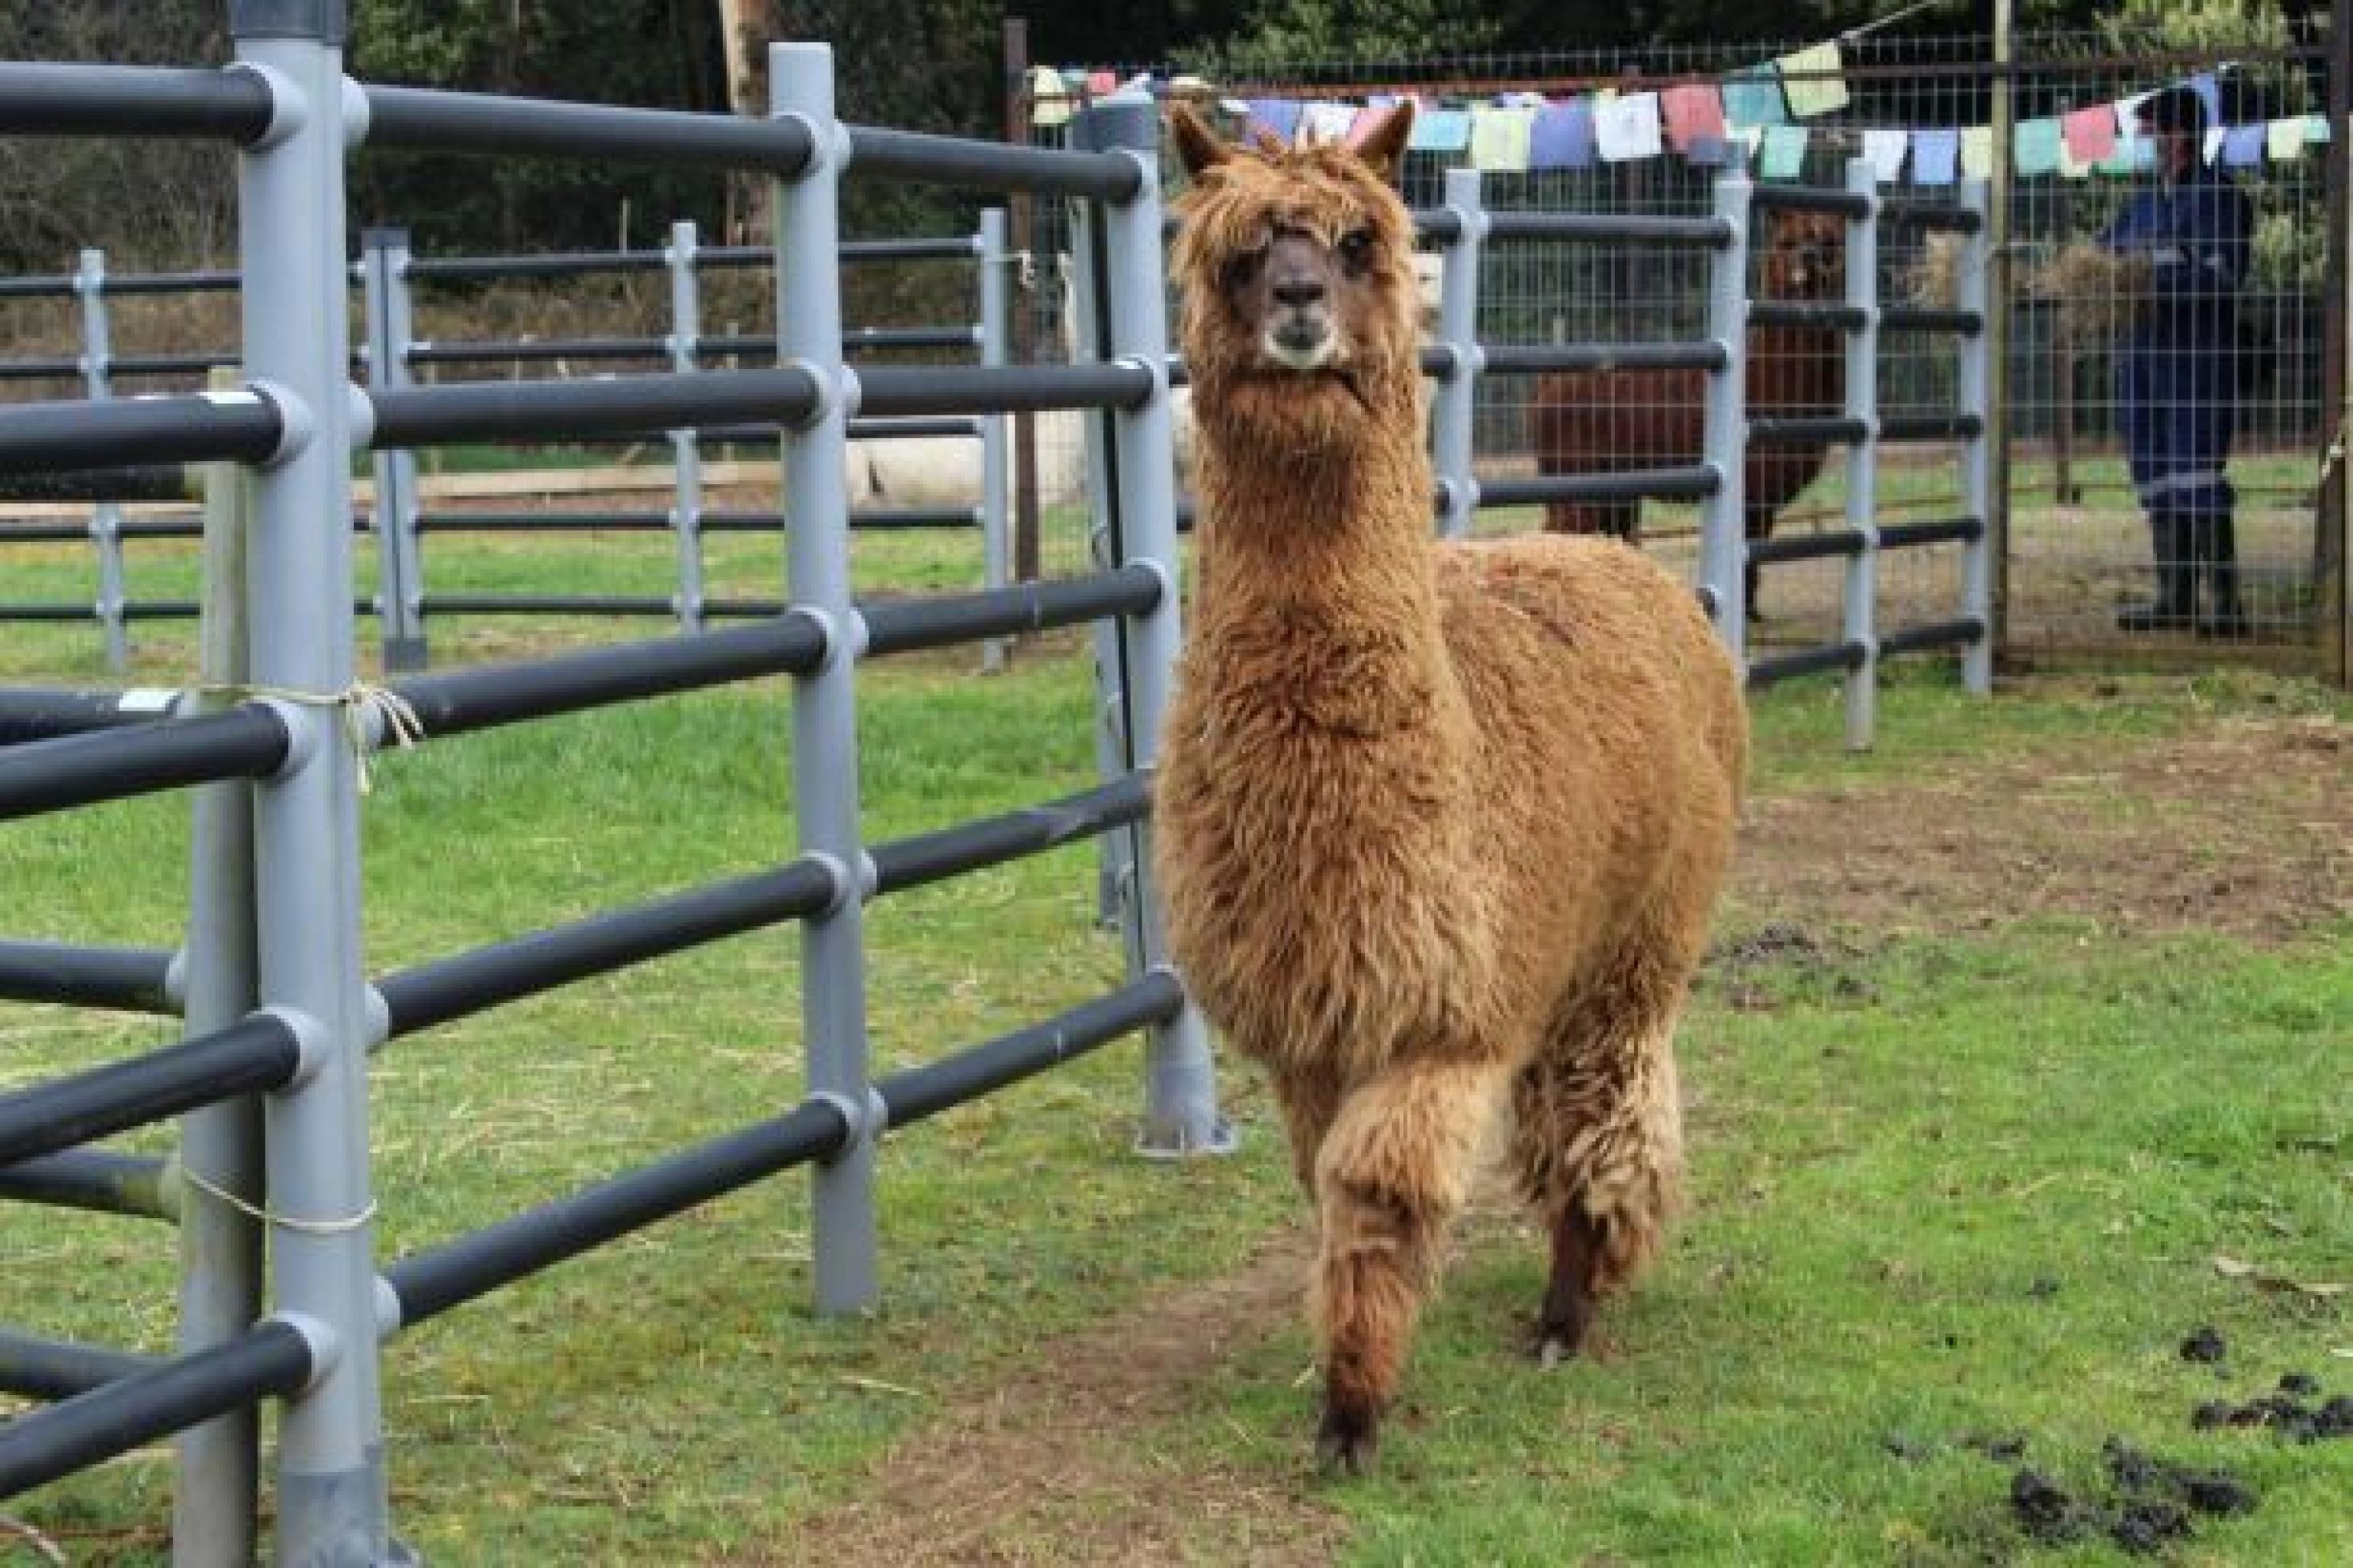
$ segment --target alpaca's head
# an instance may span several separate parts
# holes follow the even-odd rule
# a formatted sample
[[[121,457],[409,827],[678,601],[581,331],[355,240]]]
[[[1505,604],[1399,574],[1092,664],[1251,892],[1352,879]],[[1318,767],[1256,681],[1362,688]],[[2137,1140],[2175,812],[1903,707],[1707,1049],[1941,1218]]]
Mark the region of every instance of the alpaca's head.
[[[1290,150],[1269,142],[1249,149],[1228,146],[1187,107],[1171,111],[1175,142],[1192,183],[1176,205],[1182,220],[1174,250],[1173,272],[1184,294],[1183,344],[1201,425],[1300,451],[1326,449],[1361,430],[1368,414],[1418,418],[1418,296],[1411,219],[1390,184],[1407,145],[1413,113],[1409,102],[1373,116],[1347,143]]]
[[[1777,213],[1768,227],[1762,262],[1764,297],[1776,300],[1831,300],[1842,299],[1845,286],[1845,220],[1836,215],[1799,211]]]

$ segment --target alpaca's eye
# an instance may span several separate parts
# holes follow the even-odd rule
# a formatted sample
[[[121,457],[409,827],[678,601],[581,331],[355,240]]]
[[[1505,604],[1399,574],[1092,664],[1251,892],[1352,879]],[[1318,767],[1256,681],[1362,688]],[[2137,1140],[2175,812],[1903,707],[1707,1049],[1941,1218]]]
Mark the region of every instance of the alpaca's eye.
[[[1367,228],[1359,228],[1351,231],[1342,237],[1336,248],[1340,260],[1352,271],[1361,271],[1370,265],[1376,244],[1374,234]]]
[[[1222,284],[1228,291],[1238,290],[1248,286],[1256,276],[1264,261],[1268,247],[1260,247],[1238,252],[1229,258],[1222,268]]]

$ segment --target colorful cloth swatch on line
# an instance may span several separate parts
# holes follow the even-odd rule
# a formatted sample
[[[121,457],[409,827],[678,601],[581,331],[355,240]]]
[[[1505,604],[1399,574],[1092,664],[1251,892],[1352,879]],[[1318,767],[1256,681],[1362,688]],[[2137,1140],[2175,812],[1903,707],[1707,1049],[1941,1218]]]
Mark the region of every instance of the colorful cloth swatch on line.
[[[1595,116],[1597,147],[1602,159],[1609,162],[1622,162],[1659,156],[1662,150],[1662,131],[1658,110],[1658,94],[1638,91],[1596,104]]]
[[[1687,154],[1701,142],[1721,143],[1727,129],[1724,104],[1715,88],[1704,84],[1688,84],[1665,89],[1660,95],[1660,108],[1670,144]]]
[[[2326,114],[2313,114],[2306,118],[2306,139],[2308,145],[2327,145],[2331,140],[2331,122]]]
[[[1517,173],[1529,169],[1535,110],[1524,108],[1482,106],[1472,109],[1470,158],[1472,167],[1485,172]]]
[[[1963,128],[1960,140],[1960,163],[1963,175],[1970,179],[1989,179],[1993,174],[1995,151],[1992,126],[1980,125]]]
[[[1253,139],[1262,132],[1287,146],[1293,142],[1303,116],[1303,108],[1297,100],[1285,99],[1254,99],[1249,100],[1249,113],[1246,135]]]
[[[1807,128],[1794,125],[1777,125],[1764,128],[1758,172],[1762,177],[1776,179],[1794,179],[1801,173],[1809,139]]]
[[[1031,122],[1038,127],[1053,127],[1067,123],[1073,113],[1071,100],[1060,71],[1050,66],[1032,67],[1027,80],[1032,104]]]
[[[2199,96],[2205,110],[2206,122],[2209,127],[2219,127],[2224,122],[2224,117],[2219,84],[2215,74],[2210,71],[2197,73],[2190,77],[2186,83]]]
[[[1850,99],[1842,76],[1842,59],[1835,41],[1820,44],[1781,58],[1775,62],[1792,116],[1809,118],[1847,108]]]
[[[2117,121],[2114,104],[2105,103],[2070,112],[2062,117],[2063,140],[2066,152],[2078,163],[2086,166],[2094,165],[2113,153],[2117,137]]]
[[[1914,184],[1923,186],[1945,186],[1956,183],[1961,134],[1957,130],[1920,130],[1911,133],[1912,172]]]
[[[2259,166],[2265,157],[2266,126],[2261,123],[2232,126],[2226,131],[2221,155],[2222,164],[2233,168],[2248,168]]]
[[[1410,132],[1409,146],[1411,150],[1439,153],[1460,153],[1468,149],[1471,132],[1470,115],[1462,110],[1425,109],[1416,119]]]
[[[1302,116],[1299,140],[1303,145],[1334,144],[1344,143],[1358,112],[1353,105],[1320,100],[1306,104]]]
[[[2306,141],[2306,120],[2302,117],[2269,121],[2266,138],[2266,153],[2272,162],[2293,162],[2302,154]]]
[[[1760,127],[1788,122],[1788,115],[1780,80],[1769,66],[1760,66],[1732,73],[1724,81],[1722,90],[1724,113],[1728,122],[1735,127]]]
[[[2147,138],[2136,134],[2119,134],[2110,154],[2095,165],[2097,172],[2104,175],[2127,178],[2153,171],[2155,160],[2155,143]]]
[[[1894,183],[1900,179],[1911,133],[1900,129],[1865,129],[1862,134],[1862,156],[1872,168],[1875,181],[1882,184]]]
[[[1533,169],[1573,169],[1591,166],[1596,159],[1596,137],[1592,106],[1583,99],[1547,103],[1537,110],[1531,132],[1530,165]]]
[[[2063,145],[2060,123],[2055,118],[2042,117],[2021,121],[2014,127],[2014,168],[2022,176],[2059,173]]]

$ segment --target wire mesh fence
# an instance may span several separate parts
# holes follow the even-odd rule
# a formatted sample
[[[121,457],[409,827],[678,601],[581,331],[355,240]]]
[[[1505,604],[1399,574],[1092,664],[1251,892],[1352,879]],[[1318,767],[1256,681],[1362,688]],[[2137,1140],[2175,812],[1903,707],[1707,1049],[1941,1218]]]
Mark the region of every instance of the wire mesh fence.
[[[1955,201],[1962,178],[1992,177],[2008,220],[2001,441],[2007,456],[2006,651],[2013,657],[2258,657],[2294,667],[2314,658],[2321,547],[2316,504],[2331,400],[2327,161],[2345,151],[2330,132],[2327,49],[2258,18],[2242,39],[2184,48],[2116,31],[2021,36],[2003,68],[1989,37],[1850,37],[1831,51],[1757,43],[1435,61],[1275,63],[1149,68],[1160,91],[1193,92],[1225,110],[1234,133],[1300,139],[1343,128],[1357,108],[1411,93],[1423,110],[1403,184],[1410,205],[1438,205],[1446,169],[1481,167],[1490,209],[1696,216],[1707,211],[1715,170],[1736,161],[1762,180],[1838,185],[1851,159],[1869,159],[1887,196],[1930,205]],[[1703,335],[1705,258],[1650,247],[1490,245],[1482,256],[1480,334],[1487,343],[1663,342]],[[1625,467],[1697,459],[1697,372],[1617,373],[1613,380],[1489,375],[1479,388],[1478,451],[1489,474]],[[2215,283],[2229,301],[2185,313],[2119,255],[2148,245],[2149,214],[2182,201],[2183,180],[2206,183],[2247,211],[2245,241]],[[1750,399],[1780,413],[1835,412],[1841,394],[1835,330],[1752,328]],[[1883,418],[1952,409],[1958,355],[1948,333],[1884,332],[1877,372]],[[1955,515],[1962,484],[1952,445],[1920,441],[1882,447],[1878,511],[1885,523]],[[1756,454],[1750,493],[1772,497],[1777,531],[1838,526],[1844,500],[1841,458]],[[1843,259],[1783,215],[1757,236],[1751,298],[1838,298]],[[1839,569],[1823,561],[1777,566],[1764,592],[1765,637],[1804,643],[1837,623]],[[1880,233],[1881,300],[1948,306],[1952,257],[1918,227],[1890,223]],[[2191,167],[2168,179],[2140,110],[2177,86],[2195,92],[2205,113]],[[1060,112],[1140,73],[1114,66],[1029,79],[1032,137],[1055,142]],[[1951,604],[1957,550],[1904,551],[1887,575],[1895,603]],[[1652,501],[1641,528],[1654,549],[1687,552],[1691,510]],[[1060,213],[1033,214],[1033,252],[1050,258],[1067,243]],[[2176,484],[2218,468],[2228,477],[2185,519]],[[1485,526],[1541,527],[1535,509]],[[1033,342],[1058,342],[1041,316]]]

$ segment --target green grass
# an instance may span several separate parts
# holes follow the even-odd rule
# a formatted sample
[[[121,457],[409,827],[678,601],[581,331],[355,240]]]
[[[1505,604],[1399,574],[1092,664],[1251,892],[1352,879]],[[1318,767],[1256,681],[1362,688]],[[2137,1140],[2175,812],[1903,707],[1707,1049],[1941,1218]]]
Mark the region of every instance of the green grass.
[[[2255,1515],[2203,1525],[2181,1562],[2326,1563],[2353,1558],[2353,1445],[2290,1447],[2260,1432],[2190,1433],[2196,1401],[2253,1395],[2291,1368],[2348,1385],[2345,1305],[2219,1277],[2217,1252],[2303,1281],[2346,1279],[2353,1234],[2346,1162],[2353,929],[2270,950],[2200,935],[2123,943],[2081,922],[2028,912],[1982,936],[1841,937],[1822,953],[1710,972],[1685,1032],[1695,1204],[1671,1258],[1607,1323],[1618,1357],[1538,1376],[1514,1348],[1540,1284],[1534,1242],[1504,1217],[1477,1219],[1423,1337],[1378,1475],[1349,1486],[1308,1478],[1304,1336],[1288,1329],[1227,1359],[1176,1422],[1103,1434],[1180,1478],[1219,1468],[1343,1512],[1351,1564],[2121,1562],[2105,1545],[2031,1551],[2006,1519],[2010,1470],[1966,1446],[1976,1436],[2023,1436],[2027,1463],[2089,1489],[2110,1433],[2180,1463],[2229,1464],[2263,1496]],[[1138,1054],[1123,1045],[892,1141],[882,1158],[883,1307],[849,1322],[811,1316],[806,1183],[793,1177],[726,1200],[404,1335],[387,1350],[387,1421],[398,1528],[442,1564],[788,1560],[797,1521],[855,1492],[894,1436],[1056,1363],[1055,1341],[1182,1282],[1226,1272],[1299,1211],[1261,1087],[1229,1070],[1246,1142],[1235,1159],[1164,1166],[1131,1156]],[[388,1259],[794,1103],[799,1093],[797,944],[781,931],[742,938],[394,1044],[377,1059],[374,1116],[382,1252]],[[792,852],[785,691],[769,684],[437,743],[385,758],[365,811],[368,966],[377,973],[634,899],[774,865]],[[2151,745],[2237,716],[2353,712],[2307,687],[2246,677],[2022,688],[1980,702],[1919,666],[1884,695],[1876,752],[1843,753],[1831,688],[1799,681],[1758,701],[1758,790],[1807,797],[1951,778],[1989,759]],[[1092,854],[1075,848],[879,903],[869,911],[872,1046],[881,1070],[919,1062],[1097,994],[1120,976],[1118,944],[1093,926]],[[1093,769],[1082,662],[1050,650],[990,680],[947,657],[881,663],[860,674],[866,825],[880,840],[1082,788]],[[0,826],[7,935],[170,944],[185,895],[185,805],[164,798]],[[170,1338],[171,1249],[152,1226],[17,1208],[0,1220],[0,1321],[36,1331],[160,1350]],[[169,1467],[149,1454],[10,1503],[79,1563],[158,1563]],[[160,1023],[15,1006],[0,1014],[0,1089],[164,1043]],[[89,678],[97,659],[88,634],[31,627],[6,655],[11,678]],[[932,539],[861,541],[874,581],[953,585],[958,563]],[[2182,1334],[2211,1321],[2233,1346],[2221,1375],[2175,1356]],[[185,645],[156,627],[141,667],[168,675]],[[1780,911],[1742,904],[1731,937]]]
[[[2342,1506],[2353,1456],[2237,1431],[2193,1435],[2188,1415],[2200,1400],[2252,1397],[2296,1368],[2344,1387],[2342,1312],[2318,1300],[2261,1293],[2215,1274],[2212,1255],[2256,1256],[2288,1278],[2341,1280],[2353,1224],[2344,1181],[2345,1042],[2353,1036],[2353,962],[2343,947],[2281,957],[2187,938],[2136,952],[2086,948],[2080,930],[2031,923],[1994,942],[1907,942],[1849,963],[1838,986],[1787,973],[1770,1011],[1728,1014],[1711,994],[1686,1035],[1695,1152],[1694,1214],[1667,1267],[1609,1321],[1620,1354],[1539,1377],[1515,1363],[1512,1346],[1542,1287],[1535,1240],[1493,1227],[1474,1240],[1419,1343],[1410,1401],[1376,1479],[1329,1492],[1356,1526],[1353,1563],[1980,1563],[2025,1554],[2006,1510],[2011,1469],[1970,1445],[2003,1436],[2025,1440],[2024,1463],[2093,1493],[2109,1435],[2180,1464],[2233,1468],[2263,1500],[2252,1518],[2200,1525],[2200,1562],[2345,1562],[2353,1530]],[[1307,1349],[1296,1336],[1269,1345],[1221,1384],[1192,1436],[1206,1453],[1229,1420],[1280,1447],[1303,1435],[1303,1399],[1288,1382]],[[2205,1322],[2221,1326],[2232,1348],[2222,1373],[2179,1359],[2179,1342]],[[2052,1562],[2121,1561],[2112,1547],[2090,1542]]]

